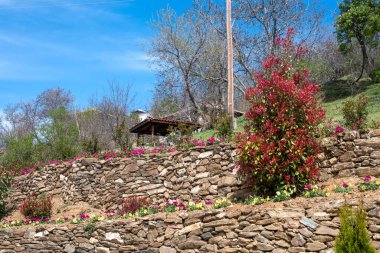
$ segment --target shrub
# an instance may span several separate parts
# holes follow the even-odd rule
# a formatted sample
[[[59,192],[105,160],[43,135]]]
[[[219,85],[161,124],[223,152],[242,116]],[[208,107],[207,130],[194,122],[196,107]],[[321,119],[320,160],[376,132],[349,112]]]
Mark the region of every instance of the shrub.
[[[125,213],[134,213],[140,209],[145,207],[149,206],[150,202],[146,197],[137,197],[133,195],[123,201],[122,206],[122,211]]]
[[[285,38],[278,40],[280,56],[273,55],[268,57],[263,64],[263,71],[255,74],[256,86],[247,88],[246,98],[249,103],[249,109],[245,116],[247,123],[244,127],[244,132],[237,134],[238,163],[240,167],[240,173],[246,176],[258,192],[271,195],[285,190],[291,194],[302,191],[305,185],[318,178],[318,170],[314,155],[319,153],[320,144],[315,137],[319,135],[319,124],[324,120],[324,110],[319,106],[316,96],[319,89],[315,83],[311,83],[308,78],[308,72],[304,69],[298,69],[297,64],[288,59],[298,59],[306,51],[299,47],[295,49],[291,41],[292,31],[291,29]],[[283,58],[284,54],[288,53],[289,57]]]
[[[42,220],[50,217],[52,213],[52,199],[53,198],[42,195],[38,196],[30,196],[25,199],[22,203],[20,207],[20,212],[27,218],[37,218]]]
[[[227,137],[227,139],[231,137],[233,133],[233,130],[231,126],[232,122],[232,120],[230,116],[226,114],[218,118],[215,124],[215,127],[214,127],[217,133],[217,136],[221,138],[223,137]]]
[[[99,140],[97,136],[93,133],[92,132],[91,137],[87,138],[88,137],[82,137],[81,141],[81,145],[84,151],[93,154],[98,153],[101,149],[99,144]]]
[[[335,242],[334,248],[336,253],[355,253],[359,252],[364,253],[374,253],[376,252],[375,248],[371,245],[369,236],[366,227],[366,213],[363,209],[361,202],[355,212],[348,205],[344,205],[340,210],[339,214],[341,225],[339,234]]]
[[[372,70],[370,74],[371,75],[369,75],[373,82],[380,82],[380,69],[374,69],[376,70]]]
[[[359,96],[355,99],[349,99],[343,103],[342,107],[342,111],[344,120],[347,127],[349,127],[353,129],[363,129],[365,125],[366,119],[367,121],[368,111],[367,107],[368,103],[368,97],[362,95],[360,96]]]
[[[6,170],[8,169],[4,167],[0,169],[0,219],[4,217],[6,214],[7,209],[6,206],[6,200],[9,195],[11,190],[11,186],[13,182],[14,177],[14,173],[12,171]]]

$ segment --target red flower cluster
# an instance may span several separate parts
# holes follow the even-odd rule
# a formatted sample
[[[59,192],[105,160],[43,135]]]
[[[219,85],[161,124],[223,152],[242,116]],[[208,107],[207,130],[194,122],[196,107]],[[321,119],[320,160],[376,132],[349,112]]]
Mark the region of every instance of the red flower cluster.
[[[272,194],[288,185],[293,185],[298,190],[302,190],[306,184],[318,177],[318,170],[314,156],[319,152],[319,144],[315,137],[318,133],[318,125],[324,118],[324,112],[317,103],[316,95],[319,90],[317,85],[308,81],[308,72],[304,69],[298,69],[296,62],[288,59],[299,59],[299,54],[307,51],[293,45],[291,38],[294,30],[290,30],[286,37],[278,39],[279,53],[268,57],[263,64],[263,71],[255,74],[256,86],[248,88],[245,98],[249,101],[250,107],[245,117],[248,122],[244,129],[244,133],[238,134],[237,138],[240,172],[250,178],[258,189],[267,193]]]
[[[133,213],[142,208],[145,207],[149,206],[150,202],[146,197],[137,197],[133,195],[123,201],[122,206],[122,211],[125,213]]]

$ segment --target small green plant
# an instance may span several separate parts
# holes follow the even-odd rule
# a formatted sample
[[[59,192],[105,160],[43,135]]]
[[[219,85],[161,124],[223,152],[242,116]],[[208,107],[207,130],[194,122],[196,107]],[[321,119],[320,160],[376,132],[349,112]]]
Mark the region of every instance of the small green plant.
[[[217,209],[220,208],[228,207],[228,206],[232,205],[232,202],[228,199],[224,197],[225,198],[219,199],[215,202],[213,206]]]
[[[142,217],[145,216],[158,213],[159,211],[160,213],[160,209],[156,208],[144,208],[146,207],[139,209],[136,213],[137,215]]]
[[[340,186],[336,186],[334,190],[335,193],[347,193],[351,191],[353,190],[351,189],[353,189],[351,185],[347,183],[344,183]]]
[[[359,183],[358,187],[359,191],[364,191],[375,190],[380,189],[380,181],[375,181],[377,182],[372,181],[372,180],[371,176],[368,176],[364,178],[363,182]]]
[[[367,214],[363,208],[362,201],[355,212],[351,207],[345,204],[340,210],[339,216],[341,224],[340,232],[335,242],[334,249],[336,253],[374,253],[376,252],[375,248],[371,245],[370,238],[367,231],[366,226],[366,218]]]
[[[291,193],[285,190],[279,190],[281,191],[277,191],[276,194],[270,199],[274,202],[280,202],[288,200],[291,198]]]
[[[90,235],[94,232],[96,225],[93,221],[89,222],[84,228],[84,229],[88,234],[89,235]]]
[[[191,211],[198,210],[204,210],[205,208],[205,206],[203,202],[197,201],[198,202],[193,203],[195,202],[189,202],[187,205],[187,210]]]
[[[342,110],[343,116],[345,123],[346,126],[351,128],[354,129],[364,129],[368,114],[368,107],[367,109],[368,101],[368,97],[366,96],[361,95],[354,99],[350,99],[344,102],[342,106]]]
[[[216,122],[214,127],[217,133],[217,136],[220,138],[226,137],[227,139],[231,138],[232,134],[233,134],[232,121],[231,117],[230,116],[226,114],[218,118]]]
[[[324,197],[328,196],[328,193],[326,191],[320,190],[318,186],[317,185],[313,185],[309,184],[305,186],[305,192],[304,196],[308,198],[317,197]]]
[[[260,205],[268,201],[269,199],[270,198],[265,198],[258,196],[251,196],[245,200],[244,203],[246,205]]]

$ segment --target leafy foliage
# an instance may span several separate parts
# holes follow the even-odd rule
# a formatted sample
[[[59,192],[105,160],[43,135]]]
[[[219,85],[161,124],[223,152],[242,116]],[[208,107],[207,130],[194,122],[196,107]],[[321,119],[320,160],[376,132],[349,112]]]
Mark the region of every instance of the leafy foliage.
[[[221,137],[226,137],[228,138],[232,136],[233,132],[233,128],[231,127],[232,123],[232,120],[230,116],[226,114],[218,118],[214,127],[217,132],[218,137],[223,138]]]
[[[1,169],[0,167],[0,219],[5,216],[7,210],[6,205],[6,199],[9,195],[11,190],[11,186],[13,182],[14,176],[13,172],[11,171],[6,167],[2,167]]]
[[[134,213],[140,209],[145,207],[149,206],[150,202],[149,199],[148,199],[144,197],[137,197],[133,195],[123,201],[122,206],[122,211],[126,213]]]
[[[75,124],[69,120],[69,112],[65,107],[61,107],[53,110],[50,113],[51,120],[42,126],[40,132],[42,138],[38,138],[42,153],[41,156],[46,158],[47,157],[51,159],[64,159],[73,157],[80,152],[78,141],[79,139],[79,133],[77,128]]]
[[[318,170],[314,156],[319,151],[319,142],[315,139],[319,131],[318,126],[324,118],[324,112],[319,106],[316,95],[319,90],[316,84],[312,83],[308,80],[308,72],[304,69],[297,68],[298,62],[307,51],[301,47],[295,47],[292,42],[293,29],[289,29],[286,38],[278,39],[278,53],[267,58],[263,64],[263,71],[255,74],[257,86],[248,88],[246,96],[250,106],[246,116],[247,123],[244,128],[244,132],[237,135],[238,161],[240,168],[240,172],[251,180],[256,190],[272,195],[283,189],[292,194],[303,189],[305,185],[318,177]]]
[[[342,50],[348,50],[350,44],[354,38],[360,41],[359,43],[363,42],[367,42],[373,45],[376,45],[376,35],[380,30],[380,5],[379,1],[375,0],[344,0],[339,6],[340,14],[336,21],[336,26],[338,38]]]
[[[368,97],[364,96],[360,95],[362,96],[359,96],[355,99],[350,99],[344,102],[342,106],[342,109],[343,117],[345,121],[345,125],[351,128],[356,129],[363,129],[368,115],[368,107],[367,109],[368,101]]]
[[[38,196],[30,196],[25,199],[22,203],[20,207],[20,212],[27,218],[34,218],[43,219],[48,218],[51,216],[52,212],[52,199],[53,198],[42,195]]]
[[[363,207],[361,202],[355,212],[354,212],[352,208],[345,204],[340,210],[339,216],[341,224],[340,232],[335,242],[334,248],[336,253],[355,253],[359,252],[364,253],[374,253],[376,252],[375,248],[371,245],[369,236],[366,227],[366,213]]]

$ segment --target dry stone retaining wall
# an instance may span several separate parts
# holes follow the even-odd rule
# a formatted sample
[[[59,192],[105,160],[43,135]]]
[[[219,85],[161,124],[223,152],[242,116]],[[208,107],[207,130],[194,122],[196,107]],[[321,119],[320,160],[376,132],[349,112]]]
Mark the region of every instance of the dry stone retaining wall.
[[[122,199],[131,195],[144,196],[149,196],[153,203],[160,204],[166,199],[196,200],[201,199],[214,200],[222,196],[232,197],[244,193],[244,187],[236,175],[237,171],[233,161],[236,151],[229,145],[218,145],[187,150],[168,155],[143,155],[139,158],[118,158],[107,160],[100,160],[93,158],[83,159],[72,164],[63,164],[56,166],[50,166],[40,171],[35,171],[29,174],[18,177],[12,195],[15,203],[19,202],[28,194],[34,194],[43,193],[60,196],[67,202],[77,202],[82,201],[90,203],[93,207],[102,208],[115,208],[121,203]]]
[[[168,155],[144,155],[139,158],[123,159],[100,160],[93,158],[82,159],[71,164],[63,164],[56,166],[50,166],[40,171],[35,171],[29,174],[17,178],[13,196],[13,203],[18,203],[29,194],[37,194],[42,193],[61,196],[65,202],[85,201],[98,208],[116,208],[124,198],[133,195],[150,197],[153,203],[160,204],[166,199],[192,200],[201,199],[214,200],[223,196],[233,198],[246,195],[249,189],[238,177],[235,162],[236,152],[231,144],[222,144],[213,146],[184,150]],[[319,155],[322,181],[335,177],[343,177],[355,175],[363,177],[368,175],[375,176],[380,176],[380,130],[374,130],[367,134],[360,134],[354,131],[342,134],[336,138],[323,139],[324,153]]]
[[[355,176],[364,177],[369,175],[380,177],[380,129],[368,131],[370,133],[360,134],[356,131],[345,132],[341,134],[336,138],[331,138],[323,139],[322,142],[324,146],[324,153],[319,155],[320,161],[320,169],[321,175],[320,180],[323,181],[333,177],[344,177]]]
[[[96,252],[101,253],[114,252],[169,253],[184,252],[188,253],[207,252],[232,253],[236,252],[248,253],[271,252],[275,253],[296,252],[309,252],[332,253],[333,242],[338,234],[339,223],[338,210],[345,200],[329,200],[325,198],[316,198],[305,202],[302,208],[290,207],[241,206],[235,205],[228,208],[205,211],[181,212],[167,214],[163,213],[132,219],[110,221],[98,223],[92,228],[86,223],[75,225],[70,224],[30,226],[15,228],[0,229],[0,253],[29,252]],[[368,229],[374,245],[380,253],[380,197],[371,195],[365,197],[365,206],[368,211]],[[358,205],[358,199],[350,199],[349,205]],[[287,206],[294,206],[290,202]]]

